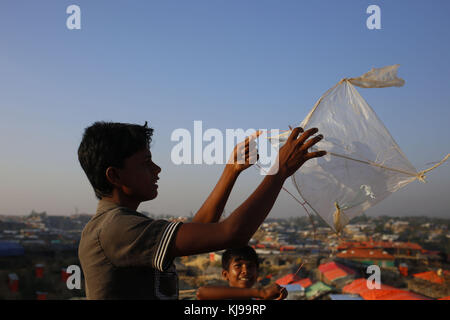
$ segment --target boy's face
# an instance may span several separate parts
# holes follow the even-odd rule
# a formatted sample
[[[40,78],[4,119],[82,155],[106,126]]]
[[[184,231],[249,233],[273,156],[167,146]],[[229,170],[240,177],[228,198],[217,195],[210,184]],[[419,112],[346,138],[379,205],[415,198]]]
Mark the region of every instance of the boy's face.
[[[159,179],[158,175],[161,171],[161,168],[154,163],[151,158],[151,152],[147,149],[140,151],[125,159],[123,168],[119,170],[122,192],[131,198],[141,201],[153,200],[157,195],[157,187],[158,189],[157,180]]]
[[[228,282],[230,287],[250,288],[256,283],[257,279],[258,272],[257,267],[255,262],[238,258],[233,258],[229,266],[228,270],[223,270],[222,275]]]

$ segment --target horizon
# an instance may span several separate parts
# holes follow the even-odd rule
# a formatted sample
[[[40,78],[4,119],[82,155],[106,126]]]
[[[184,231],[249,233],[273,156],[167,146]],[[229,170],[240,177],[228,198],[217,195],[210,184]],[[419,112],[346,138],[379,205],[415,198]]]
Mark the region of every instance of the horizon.
[[[423,215],[410,215],[412,216],[404,215],[398,215],[400,216],[379,214],[380,215],[365,215],[365,217],[369,219],[376,218],[396,218],[400,219],[405,218],[418,218],[435,219],[450,220],[450,217],[431,216]],[[34,210],[34,213],[39,214],[46,213],[46,216],[68,217],[77,216],[94,216],[96,213],[88,213],[84,212],[65,214],[67,215],[57,214],[48,214],[45,210],[40,212]],[[306,216],[294,216],[272,217],[268,216],[263,222],[268,222],[272,220],[285,220],[302,218],[307,220],[310,219]],[[157,214],[150,212],[144,210],[144,211],[138,209],[137,211],[146,214],[157,217],[162,216],[173,218],[177,218],[181,217],[186,218],[191,218],[193,217],[188,215],[180,216],[168,214]],[[0,217],[28,217],[33,213],[33,209],[29,214],[16,215],[0,214]],[[350,219],[349,224],[354,220],[362,217],[364,215],[360,215]],[[321,219],[316,216],[314,216],[314,219]]]
[[[446,41],[450,23],[446,16],[450,9],[449,1],[376,1],[381,10],[381,30],[367,29],[367,9],[373,2],[356,0],[341,2],[326,0],[307,2],[288,0],[278,3],[262,0],[214,2],[202,0],[164,2],[160,1],[76,1],[81,10],[81,30],[69,30],[66,26],[68,1],[32,2],[21,0],[0,3],[0,37],[3,49],[0,53],[0,150],[0,215],[26,215],[32,210],[47,211],[49,215],[70,215],[75,210],[95,213],[97,199],[78,161],[76,152],[85,128],[96,121],[116,121],[142,124],[147,120],[154,131],[151,147],[154,161],[161,169],[157,199],[142,204],[137,210],[162,215],[186,216],[199,209],[220,177],[223,165],[175,165],[170,157],[174,144],[170,136],[176,129],[185,128],[192,132],[194,121],[202,120],[205,128],[215,128],[224,133],[226,129],[273,128],[284,129],[301,122],[322,94],[344,77],[356,77],[376,68],[400,63],[398,76],[407,82],[402,88],[356,89],[374,110],[412,164],[420,171],[431,166],[450,152],[450,92],[448,86],[450,75],[450,42]],[[430,173],[426,184],[414,181],[364,213],[369,216],[417,216],[450,217],[450,166],[446,163]],[[254,168],[249,168],[241,174],[224,209],[227,214],[236,209],[259,184],[261,177]],[[282,190],[268,218],[303,217],[307,213]],[[298,195],[290,180],[284,184],[287,189]]]

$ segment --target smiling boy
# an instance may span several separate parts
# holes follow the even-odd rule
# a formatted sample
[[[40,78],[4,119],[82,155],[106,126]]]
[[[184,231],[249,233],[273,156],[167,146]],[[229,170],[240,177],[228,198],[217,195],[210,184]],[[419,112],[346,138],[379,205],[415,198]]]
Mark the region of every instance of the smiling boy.
[[[255,149],[250,147],[252,139],[247,139],[241,149],[235,148],[232,158],[236,159],[238,153],[245,151],[245,163],[241,164],[233,161],[227,164],[216,186],[190,223],[173,222],[151,219],[136,211],[140,203],[156,198],[158,175],[162,170],[152,160],[149,146],[153,130],[145,125],[105,122],[96,122],[85,130],[78,152],[79,161],[89,180],[99,201],[96,213],[84,228],[79,245],[79,256],[85,279],[86,294],[88,299],[178,299],[178,279],[173,261],[175,257],[197,254],[245,245],[269,213],[286,179],[296,171],[308,159],[323,156],[324,151],[308,152],[309,148],[321,140],[321,136],[312,137],[318,129],[311,129],[300,135],[302,128],[295,128],[286,143],[280,150],[278,156],[279,170],[275,175],[266,176],[249,198],[223,221],[219,219],[234,184],[240,173],[254,163],[257,156]],[[180,195],[173,194],[173,201],[179,201]]]
[[[248,245],[240,248],[227,249],[222,256],[222,277],[228,282],[228,286],[202,286],[197,291],[197,299],[202,300],[243,299],[259,299],[270,300],[268,299],[280,300],[286,298],[287,292],[285,288],[279,286],[275,283],[262,288],[253,288],[256,283],[259,271],[259,261],[258,256],[254,249]]]

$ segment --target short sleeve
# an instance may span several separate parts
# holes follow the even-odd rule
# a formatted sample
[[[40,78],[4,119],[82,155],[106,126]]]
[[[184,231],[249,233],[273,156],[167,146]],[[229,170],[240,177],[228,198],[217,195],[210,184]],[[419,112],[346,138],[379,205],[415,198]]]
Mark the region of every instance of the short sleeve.
[[[115,266],[119,267],[142,266],[148,266],[163,271],[170,267],[172,260],[167,255],[169,246],[175,237],[177,229],[181,224],[181,222],[171,222],[164,220],[154,220],[144,216],[128,213],[114,214],[108,223],[103,226],[99,233],[98,238],[99,243],[104,252],[107,259]]]

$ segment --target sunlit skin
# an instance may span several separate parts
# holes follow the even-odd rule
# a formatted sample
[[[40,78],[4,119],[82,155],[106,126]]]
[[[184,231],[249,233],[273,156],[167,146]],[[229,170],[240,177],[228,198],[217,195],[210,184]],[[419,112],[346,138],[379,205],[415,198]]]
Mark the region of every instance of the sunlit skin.
[[[136,211],[140,203],[146,201],[155,199],[158,195],[157,190],[158,186],[155,182],[159,179],[158,175],[162,169],[153,162],[151,153],[148,147],[125,159],[123,168],[108,167],[105,173],[108,180],[115,187],[111,195],[101,198]],[[258,157],[256,149],[256,143],[253,141],[262,133],[258,131],[236,146],[233,151],[221,177],[215,188],[194,217],[193,222],[212,223],[218,221],[235,181],[240,173],[255,163]],[[238,162],[239,155],[244,155],[245,162]]]
[[[247,141],[240,147],[236,146],[232,159],[237,159],[239,154],[245,154],[244,163],[240,164],[232,161],[227,164],[217,185],[194,218],[195,222],[181,224],[178,229],[176,237],[168,250],[167,256],[171,258],[221,250],[228,247],[237,247],[246,245],[251,237],[264,220],[271,209],[286,179],[296,171],[309,159],[324,156],[325,151],[308,152],[308,150],[324,137],[320,136],[312,137],[318,131],[317,127],[310,129],[305,132],[300,128],[295,128],[292,132],[284,146],[280,148],[278,155],[279,169],[275,174],[266,176],[253,193],[235,210],[223,221],[219,220],[224,207],[238,174],[243,170],[251,166],[251,159],[257,158],[257,154]],[[151,153],[147,147],[125,159],[123,168],[108,167],[105,173],[107,179],[114,187],[110,196],[101,198],[136,211],[141,202],[152,200],[158,195],[157,188],[158,175],[162,169],[151,160]],[[244,262],[240,266],[236,265],[228,270],[229,286],[225,287],[199,288],[198,298],[221,299],[246,299],[250,298],[269,299],[284,299],[287,294],[286,290],[275,284],[260,289],[251,287],[256,283],[257,272],[256,265],[252,266]]]
[[[294,128],[287,141],[280,149],[278,155],[279,168],[275,174],[265,176],[263,180],[249,197],[225,219],[219,220],[226,202],[237,177],[236,173],[249,167],[251,161],[244,161],[243,165],[227,164],[223,174],[215,188],[195,216],[192,223],[182,223],[177,230],[176,237],[168,248],[167,257],[172,258],[209,252],[246,245],[271,210],[286,179],[298,170],[307,160],[325,155],[324,151],[307,152],[307,151],[324,137],[320,135],[313,137],[318,131],[316,127],[303,132],[303,128]],[[113,190],[110,196],[101,198],[136,211],[141,202],[153,199],[158,195],[157,188],[158,175],[162,169],[151,160],[151,154],[149,148],[143,148],[142,150],[125,159],[123,168],[108,167],[105,173],[108,180],[113,186]],[[245,142],[243,150],[236,149],[237,154],[245,153],[245,160],[249,160],[258,155]]]
[[[108,180],[111,184],[115,186],[111,196],[101,198],[110,201],[137,211],[140,202],[151,200],[157,197],[158,193],[157,191],[158,187],[157,182],[159,179],[158,175],[162,169],[152,161],[152,157],[150,149],[146,148],[125,159],[123,168],[108,167],[105,173]]]
[[[232,259],[227,270],[223,270],[222,273],[223,278],[228,282],[228,286],[202,286],[197,291],[197,299],[202,300],[245,299],[281,300],[287,298],[287,290],[275,283],[269,285],[261,288],[253,288],[257,281],[258,272],[258,268],[255,262],[237,257]]]
[[[254,261],[233,258],[229,266],[228,270],[223,270],[222,275],[226,281],[228,281],[230,287],[247,288],[251,288],[257,282],[258,269]]]

